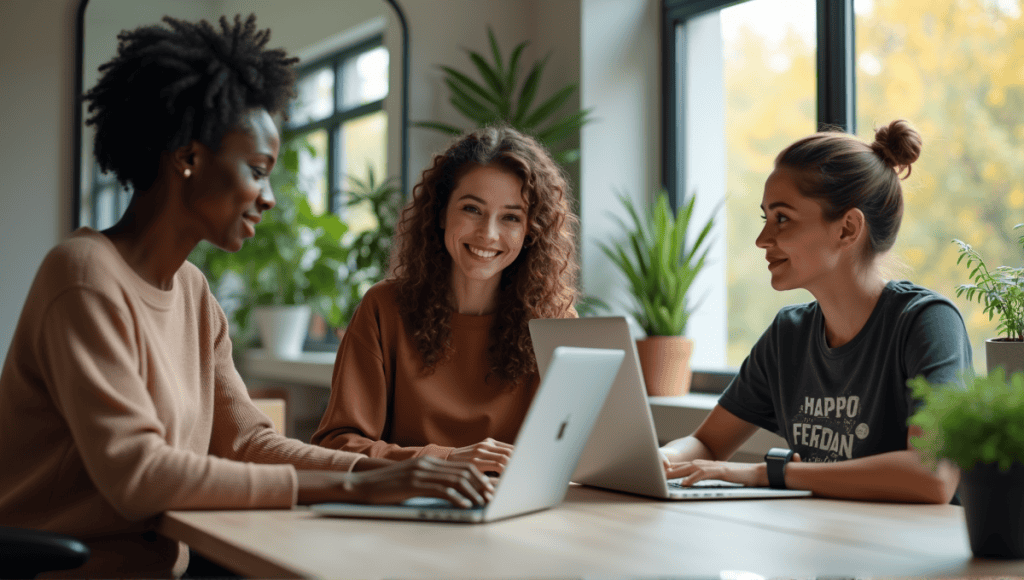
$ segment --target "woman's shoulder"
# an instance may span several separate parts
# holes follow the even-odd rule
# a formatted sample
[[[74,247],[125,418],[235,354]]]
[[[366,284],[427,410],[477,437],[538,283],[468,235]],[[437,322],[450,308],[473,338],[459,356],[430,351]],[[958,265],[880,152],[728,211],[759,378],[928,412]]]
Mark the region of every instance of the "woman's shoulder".
[[[797,327],[812,323],[816,315],[819,311],[819,307],[817,301],[790,305],[782,307],[777,313],[772,325],[778,327]]]
[[[950,299],[935,291],[906,280],[888,282],[885,289],[892,309],[904,312],[918,312],[933,304],[944,304],[959,312],[955,305]]]
[[[393,280],[389,279],[377,283],[372,286],[364,293],[354,314],[351,324],[357,326],[361,324],[373,324],[378,326],[391,324],[387,321],[400,318],[398,306],[397,283]]]
[[[361,304],[372,304],[378,306],[392,306],[397,304],[397,281],[392,279],[386,279],[375,284],[368,289],[364,294],[361,300]]]
[[[120,278],[120,256],[111,242],[100,232],[87,228],[80,228],[49,251],[43,260],[37,275],[37,281],[43,285],[43,289],[58,293],[70,287],[81,286],[99,289],[110,287]]]

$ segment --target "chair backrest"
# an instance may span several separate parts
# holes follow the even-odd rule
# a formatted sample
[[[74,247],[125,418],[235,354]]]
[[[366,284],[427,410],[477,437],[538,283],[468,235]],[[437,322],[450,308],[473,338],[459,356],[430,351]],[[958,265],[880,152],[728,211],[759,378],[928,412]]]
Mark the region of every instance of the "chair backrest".
[[[52,532],[23,528],[0,527],[0,578],[33,578],[45,571],[73,569],[83,565],[91,555],[88,547],[78,539],[65,535]]]

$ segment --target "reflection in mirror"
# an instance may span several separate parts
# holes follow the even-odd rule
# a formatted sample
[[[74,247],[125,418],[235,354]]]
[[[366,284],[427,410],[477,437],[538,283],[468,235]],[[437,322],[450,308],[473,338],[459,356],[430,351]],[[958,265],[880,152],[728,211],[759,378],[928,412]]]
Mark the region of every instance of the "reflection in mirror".
[[[165,15],[188,20],[205,19],[213,23],[223,15],[256,13],[259,27],[272,29],[270,44],[300,58],[298,97],[290,110],[290,119],[282,128],[283,140],[302,140],[310,147],[303,148],[299,177],[314,209],[341,213],[355,230],[372,225],[359,207],[346,207],[344,196],[350,177],[363,179],[371,167],[376,176],[400,175],[404,181],[404,132],[404,67],[393,66],[403,55],[404,23],[393,0],[290,0],[286,2],[259,2],[248,0],[83,0],[79,13],[79,61],[82,91],[92,88],[98,77],[98,67],[115,56],[119,31],[157,22]],[[78,111],[80,136],[77,150],[74,227],[86,225],[103,230],[118,221],[131,196],[111,175],[100,173],[93,157],[93,131],[85,125],[87,111]]]

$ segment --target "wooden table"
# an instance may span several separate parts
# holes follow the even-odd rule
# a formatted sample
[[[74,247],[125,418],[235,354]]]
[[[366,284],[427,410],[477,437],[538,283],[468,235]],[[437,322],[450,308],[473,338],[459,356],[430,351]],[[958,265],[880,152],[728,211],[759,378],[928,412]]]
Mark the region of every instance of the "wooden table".
[[[764,577],[832,577],[1024,575],[1024,561],[972,560],[960,507],[868,503],[815,499],[665,502],[572,485],[565,503],[553,509],[488,524],[473,525],[324,518],[303,509],[283,510],[168,512],[161,521],[160,532],[249,577],[359,578],[545,578],[588,577],[605,578],[684,577],[745,578],[745,572]]]

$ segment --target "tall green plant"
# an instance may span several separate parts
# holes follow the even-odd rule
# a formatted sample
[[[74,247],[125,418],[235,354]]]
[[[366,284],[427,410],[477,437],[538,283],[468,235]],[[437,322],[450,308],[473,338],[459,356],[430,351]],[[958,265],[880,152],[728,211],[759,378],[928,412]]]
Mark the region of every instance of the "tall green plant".
[[[344,281],[340,275],[350,252],[340,243],[348,228],[337,215],[330,213],[316,214],[297,185],[300,148],[309,146],[300,138],[283,143],[279,156],[279,165],[270,178],[276,201],[276,207],[265,213],[261,222],[255,227],[256,236],[246,241],[239,251],[232,253],[223,251],[203,242],[188,256],[205,274],[219,297],[228,299],[236,304],[233,316],[236,341],[245,344],[255,336],[248,317],[254,306],[308,304],[334,326],[340,324],[342,313],[339,302]]]
[[[684,332],[692,310],[689,306],[687,295],[694,280],[706,263],[708,251],[708,237],[713,225],[713,217],[700,227],[700,231],[692,245],[687,242],[687,235],[691,226],[696,198],[691,196],[689,202],[674,213],[669,205],[667,192],[661,190],[655,203],[644,213],[639,212],[627,195],[619,195],[620,200],[631,221],[627,223],[617,216],[613,216],[626,235],[626,242],[600,243],[601,249],[626,276],[636,307],[630,312],[649,336],[677,336]]]
[[[567,145],[567,141],[578,134],[581,127],[590,120],[590,109],[579,110],[563,115],[556,115],[579,86],[575,83],[566,84],[534,107],[540,82],[548,57],[534,63],[529,69],[524,80],[520,81],[520,63],[522,52],[529,45],[526,41],[519,43],[505,59],[492,30],[487,28],[492,60],[488,62],[484,55],[471,50],[466,51],[480,78],[476,81],[468,75],[450,66],[439,66],[445,73],[445,83],[451,92],[449,100],[452,106],[472,123],[472,128],[499,123],[505,123],[522,132],[532,135],[548,148],[559,163],[568,164],[579,160],[579,150]],[[465,128],[441,122],[423,121],[414,125],[453,135],[465,133]]]
[[[377,222],[376,226],[356,234],[352,239],[346,238],[345,245],[348,249],[346,285],[343,289],[342,324],[347,325],[364,293],[371,286],[386,276],[394,236],[400,213],[404,204],[404,198],[395,177],[378,181],[371,164],[368,168],[366,179],[349,176],[351,188],[348,192],[348,206],[368,204]]]
[[[964,294],[968,300],[976,300],[984,306],[983,313],[987,314],[990,322],[995,315],[1000,316],[997,331],[1005,334],[1009,340],[1024,341],[1024,267],[999,266],[993,270],[989,269],[979,253],[968,244],[960,240],[953,240],[959,247],[958,264],[966,260],[966,267],[971,270],[969,276],[973,283],[960,285],[956,290],[957,298]],[[1024,250],[1024,234],[1018,240]],[[1013,226],[1015,230],[1024,227],[1023,223]]]

